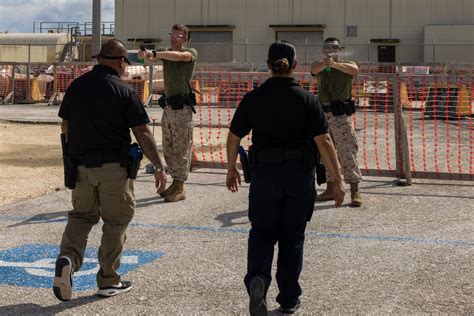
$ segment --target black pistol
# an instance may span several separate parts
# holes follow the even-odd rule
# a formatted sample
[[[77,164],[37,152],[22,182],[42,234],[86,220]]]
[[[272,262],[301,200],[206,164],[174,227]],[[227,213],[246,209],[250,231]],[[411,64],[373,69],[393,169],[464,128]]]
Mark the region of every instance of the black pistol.
[[[243,170],[244,178],[245,183],[250,183],[251,181],[251,172],[249,160],[247,153],[243,147],[241,146],[239,146],[238,151],[242,169]]]

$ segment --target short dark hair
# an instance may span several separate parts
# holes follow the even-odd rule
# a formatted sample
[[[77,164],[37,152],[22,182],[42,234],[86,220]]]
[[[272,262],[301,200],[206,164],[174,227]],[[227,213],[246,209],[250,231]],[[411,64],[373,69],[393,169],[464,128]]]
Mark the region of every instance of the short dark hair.
[[[188,42],[189,40],[189,35],[188,37],[189,32],[189,28],[185,25],[181,24],[175,24],[172,26],[172,30],[176,30],[181,31],[183,32],[187,40]]]
[[[323,43],[337,41],[340,45],[341,43],[341,41],[337,38],[333,37],[329,37],[325,39]]]
[[[288,73],[295,62],[296,53],[296,49],[292,44],[284,40],[280,40],[273,43],[270,47],[268,53],[268,58],[267,62],[270,64],[272,72],[277,73]]]

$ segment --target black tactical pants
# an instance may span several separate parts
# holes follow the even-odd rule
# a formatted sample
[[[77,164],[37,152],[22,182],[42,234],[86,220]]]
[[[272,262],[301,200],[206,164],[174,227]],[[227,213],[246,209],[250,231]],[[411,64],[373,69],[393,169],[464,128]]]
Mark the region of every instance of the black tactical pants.
[[[306,167],[302,159],[296,159],[277,164],[256,163],[256,165],[252,170],[252,181],[250,186],[249,203],[249,217],[252,227],[249,235],[248,246],[248,259],[247,274],[244,281],[248,291],[250,280],[257,275],[264,279],[267,291],[271,281],[271,270],[274,250],[274,246],[277,242],[279,247],[276,278],[279,290],[276,300],[282,307],[288,307],[295,304],[302,292],[298,282],[302,267],[304,236],[307,221],[310,220],[314,207],[316,193],[315,189],[314,172]]]

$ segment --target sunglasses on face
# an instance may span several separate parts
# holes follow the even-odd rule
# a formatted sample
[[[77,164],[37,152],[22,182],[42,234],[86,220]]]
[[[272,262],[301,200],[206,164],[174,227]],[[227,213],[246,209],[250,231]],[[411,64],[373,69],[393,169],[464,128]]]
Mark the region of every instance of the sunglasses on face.
[[[123,56],[110,56],[102,54],[97,54],[99,55],[92,56],[92,58],[100,57],[104,59],[120,59],[124,61],[129,65],[131,65],[131,63],[127,57]]]
[[[172,37],[180,39],[184,39],[185,37],[184,35],[175,33],[168,33],[170,37]]]
[[[336,50],[340,48],[340,46],[335,44],[324,44],[323,47],[323,49],[329,49]]]

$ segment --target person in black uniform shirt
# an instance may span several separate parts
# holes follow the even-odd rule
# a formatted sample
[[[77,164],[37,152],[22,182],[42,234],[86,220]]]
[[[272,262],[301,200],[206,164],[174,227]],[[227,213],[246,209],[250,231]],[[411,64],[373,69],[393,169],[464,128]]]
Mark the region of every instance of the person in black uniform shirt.
[[[267,315],[266,294],[271,281],[271,269],[275,242],[279,247],[276,278],[279,290],[276,300],[280,305],[280,311],[284,313],[293,313],[300,305],[301,288],[298,281],[302,268],[303,249],[305,228],[312,215],[316,194],[315,185],[314,142],[329,170],[336,177],[335,198],[336,207],[343,203],[344,191],[336,153],[328,131],[328,125],[321,106],[313,94],[302,89],[292,76],[297,63],[294,46],[287,42],[279,41],[272,44],[269,49],[267,63],[272,74],[270,78],[258,88],[246,94],[239,104],[231,123],[227,143],[228,168],[226,186],[232,192],[236,192],[241,181],[240,174],[236,167],[238,149],[241,139],[252,131],[252,145],[249,157],[251,164],[251,180],[249,196],[249,216],[251,227],[248,243],[248,260],[247,273],[244,280],[250,299],[250,315]]]
[[[97,57],[98,63],[92,70],[73,81],[67,91],[58,114],[63,120],[61,126],[62,133],[66,135],[67,155],[77,166],[77,181],[72,194],[73,210],[68,213],[68,222],[63,235],[54,278],[53,291],[57,298],[64,301],[70,300],[72,295],[72,273],[78,271],[82,265],[89,232],[101,217],[104,223],[98,259],[100,268],[97,274],[98,294],[102,296],[112,296],[129,291],[132,287],[131,282],[122,280],[117,272],[120,265],[120,257],[126,237],[125,231],[134,213],[135,201],[132,180],[128,178],[127,169],[131,142],[130,129],[132,130],[144,153],[156,167],[155,175],[155,183],[158,193],[163,191],[166,184],[166,177],[153,135],[147,125],[150,121],[142,103],[131,86],[122,81],[120,77],[130,63],[127,58],[127,51],[122,42],[113,39],[104,43]]]

